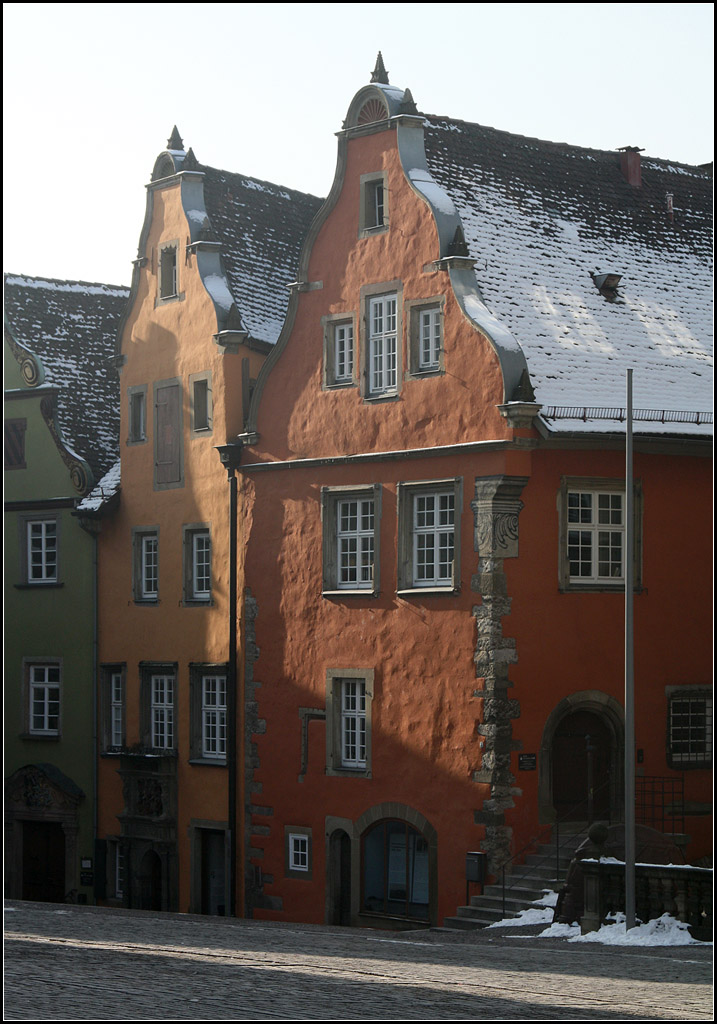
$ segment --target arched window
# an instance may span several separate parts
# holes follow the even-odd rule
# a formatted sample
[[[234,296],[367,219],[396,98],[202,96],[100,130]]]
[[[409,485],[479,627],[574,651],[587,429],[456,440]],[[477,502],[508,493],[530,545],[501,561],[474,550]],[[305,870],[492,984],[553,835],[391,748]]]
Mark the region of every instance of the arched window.
[[[364,833],[362,840],[362,878],[363,882],[362,907],[365,912],[409,918],[422,921],[429,921],[429,859],[428,842],[420,832],[405,822],[396,820],[385,820],[379,822]]]

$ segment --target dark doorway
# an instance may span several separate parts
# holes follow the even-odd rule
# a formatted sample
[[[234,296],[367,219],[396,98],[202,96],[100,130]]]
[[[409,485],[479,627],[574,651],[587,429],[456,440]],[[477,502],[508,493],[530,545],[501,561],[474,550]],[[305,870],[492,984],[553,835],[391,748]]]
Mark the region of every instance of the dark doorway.
[[[63,902],[65,897],[65,876],[66,872],[64,831],[60,822],[48,822],[24,821],[23,826],[22,886],[22,899],[49,902]]]
[[[610,820],[611,810],[611,766],[613,755],[613,743],[611,730],[605,720],[595,712],[579,710],[566,715],[560,722],[555,732],[552,743],[552,790],[554,807],[558,818],[577,821],[598,820]]]
[[[225,916],[226,911],[225,876],[225,835],[224,831],[201,829],[201,914]]]
[[[162,866],[160,856],[153,850],[147,850],[143,856],[140,865],[139,877],[140,887],[140,909],[147,910],[162,910]]]
[[[330,896],[330,908],[329,923],[337,925],[349,926],[351,922],[351,841],[347,832],[338,828],[331,836],[329,846],[330,868],[329,874]]]

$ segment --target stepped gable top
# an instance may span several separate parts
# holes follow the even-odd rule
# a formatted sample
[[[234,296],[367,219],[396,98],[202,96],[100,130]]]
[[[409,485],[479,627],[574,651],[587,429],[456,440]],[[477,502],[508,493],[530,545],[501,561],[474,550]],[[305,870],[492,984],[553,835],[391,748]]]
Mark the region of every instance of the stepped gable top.
[[[119,454],[119,382],[113,362],[118,324],[129,295],[129,288],[78,281],[67,281],[5,274],[5,311],[19,341],[41,359],[45,369],[45,383],[59,388],[57,416],[65,438],[74,451],[88,462],[97,481],[110,467]]]
[[[272,344],[276,343],[283,325],[289,298],[288,284],[296,280],[301,249],[311,223],[324,201],[320,198],[260,180],[198,164],[204,175],[204,200],[213,231],[221,245],[222,262],[244,327],[252,338]]]
[[[699,411],[712,409],[712,178],[710,170],[632,154],[640,164],[641,185],[631,185],[621,170],[621,153],[592,150],[515,135],[470,123],[425,114],[425,146],[430,173],[452,199],[460,215],[481,294],[490,311],[504,323],[523,348],[538,402],[546,407],[621,407],[625,405],[625,370],[634,368],[634,408]],[[550,430],[616,432],[616,422],[592,420],[582,425],[572,419],[551,421]],[[636,432],[711,433],[710,425],[635,423]],[[600,291],[591,275],[621,275],[616,291]]]

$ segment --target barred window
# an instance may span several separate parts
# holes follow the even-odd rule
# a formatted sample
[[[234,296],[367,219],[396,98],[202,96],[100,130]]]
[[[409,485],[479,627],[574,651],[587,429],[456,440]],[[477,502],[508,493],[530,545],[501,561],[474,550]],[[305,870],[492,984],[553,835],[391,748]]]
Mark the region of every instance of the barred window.
[[[700,767],[709,767],[712,762],[712,694],[697,695],[693,693],[671,694],[669,701],[668,734],[668,755],[671,765],[677,768]]]

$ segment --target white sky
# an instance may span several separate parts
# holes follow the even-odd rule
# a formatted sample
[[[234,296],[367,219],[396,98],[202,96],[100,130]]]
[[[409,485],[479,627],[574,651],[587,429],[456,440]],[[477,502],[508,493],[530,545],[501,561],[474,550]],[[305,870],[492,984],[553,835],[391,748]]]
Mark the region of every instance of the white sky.
[[[393,85],[410,87],[419,109],[540,138],[603,149],[637,144],[649,155],[700,164],[713,159],[713,4],[704,4],[340,4],[5,4],[4,9],[5,108],[4,123],[4,270],[16,273],[128,285],[144,214],[146,181],[174,123],[201,162],[325,196],[333,180],[338,132],[353,94],[367,82],[380,48]]]

